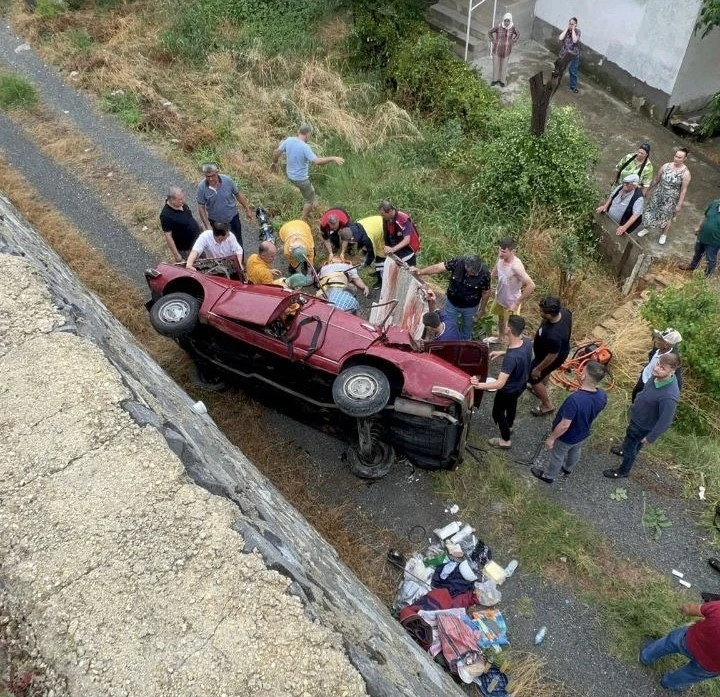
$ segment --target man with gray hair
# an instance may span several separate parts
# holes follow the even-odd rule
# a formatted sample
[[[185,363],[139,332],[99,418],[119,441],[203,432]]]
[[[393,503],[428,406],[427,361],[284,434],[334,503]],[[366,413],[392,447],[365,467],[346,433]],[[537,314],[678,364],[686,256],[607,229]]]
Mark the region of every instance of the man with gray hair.
[[[160,221],[167,245],[175,261],[179,262],[187,258],[192,247],[200,232],[199,224],[193,216],[189,207],[185,202],[184,192],[177,186],[169,187],[165,204],[160,214]]]
[[[339,165],[345,164],[343,158],[335,156],[318,157],[308,144],[313,131],[312,127],[307,124],[302,124],[296,136],[292,136],[285,138],[274,152],[270,170],[275,172],[281,155],[286,154],[286,171],[289,181],[301,192],[304,203],[302,211],[302,219],[307,223],[315,201],[315,190],[309,178],[309,164],[320,166],[331,163]]]
[[[635,231],[642,223],[642,217],[644,202],[643,190],[639,187],[640,179],[638,174],[632,173],[624,177],[621,185],[617,186],[604,203],[596,209],[596,213],[606,213],[611,220],[617,224],[616,235],[620,236]]]
[[[197,190],[197,199],[199,216],[203,225],[206,230],[213,229],[217,223],[227,223],[237,241],[242,248],[242,231],[237,206],[238,202],[243,209],[249,221],[252,217],[252,212],[246,198],[239,190],[232,178],[221,173],[217,163],[204,163],[201,168],[204,178],[199,184]]]

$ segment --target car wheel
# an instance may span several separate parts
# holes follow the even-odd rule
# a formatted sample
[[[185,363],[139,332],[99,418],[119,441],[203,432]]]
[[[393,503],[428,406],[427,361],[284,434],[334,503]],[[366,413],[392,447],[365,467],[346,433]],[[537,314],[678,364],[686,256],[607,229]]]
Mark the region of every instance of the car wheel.
[[[159,334],[170,337],[178,337],[190,333],[195,327],[198,320],[199,304],[196,298],[186,293],[176,292],[164,296],[154,303],[150,311],[150,320],[153,327]]]
[[[370,366],[353,366],[341,372],[334,381],[332,388],[333,399],[341,412],[356,417],[367,417],[379,413],[388,403],[391,391],[387,376],[380,369]]]
[[[347,458],[350,470],[355,476],[366,479],[379,479],[385,476],[390,470],[395,458],[395,452],[391,445],[381,440],[374,440],[369,457],[362,456],[358,446],[354,444],[349,447],[347,454]]]

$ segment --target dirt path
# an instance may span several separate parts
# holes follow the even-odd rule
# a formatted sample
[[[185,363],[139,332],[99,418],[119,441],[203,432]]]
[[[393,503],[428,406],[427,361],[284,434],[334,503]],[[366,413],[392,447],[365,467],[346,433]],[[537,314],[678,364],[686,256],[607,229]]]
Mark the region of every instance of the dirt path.
[[[561,587],[524,572],[522,568],[505,589],[504,606],[514,647],[528,649],[538,624],[547,624],[551,632],[539,652],[547,658],[551,672],[580,694],[595,697],[663,694],[654,676],[634,665],[627,666],[609,655],[606,632],[598,625],[596,611]],[[696,585],[702,581],[710,591],[717,582],[703,564],[710,543],[694,526],[692,511],[682,500],[676,500],[674,489],[645,491],[646,500],[667,509],[675,524],[659,544],[649,545],[638,520],[642,489],[635,481],[628,481],[630,500],[621,506],[610,506],[608,484],[599,474],[611,455],[588,452],[583,466],[571,480],[546,490],[549,496],[593,522],[621,557],[637,556],[664,573],[672,567],[685,569]],[[331,506],[348,502],[373,516],[379,528],[390,528],[403,536],[419,525],[428,532],[451,517],[445,512],[448,502],[434,495],[429,474],[399,467],[383,481],[367,485],[350,476],[342,460],[343,444],[281,414],[270,413],[269,420],[294,446],[310,453],[317,467],[316,490]],[[20,172],[36,184],[46,200],[73,220],[117,267],[142,286],[142,270],[154,260],[114,218],[101,201],[70,172],[47,160],[17,127],[0,114],[0,131],[6,156]],[[114,120],[97,112],[85,97],[66,85],[29,51],[13,53],[22,41],[4,29],[0,30],[0,49],[13,68],[35,82],[46,105],[70,119],[128,171],[145,180],[157,198],[159,211],[168,183],[180,183],[190,193],[194,186],[149,147],[117,125]],[[518,425],[516,458],[529,460],[543,436],[547,423],[524,416]],[[487,399],[480,419],[476,421],[477,439],[490,432]],[[527,617],[516,611],[516,600],[530,597],[535,617]],[[509,559],[513,550],[503,549],[503,539],[492,540],[497,557]],[[519,476],[527,479],[528,486],[546,486],[532,479],[521,465],[511,465]],[[471,521],[482,535],[484,521]],[[606,112],[608,123],[619,116]]]

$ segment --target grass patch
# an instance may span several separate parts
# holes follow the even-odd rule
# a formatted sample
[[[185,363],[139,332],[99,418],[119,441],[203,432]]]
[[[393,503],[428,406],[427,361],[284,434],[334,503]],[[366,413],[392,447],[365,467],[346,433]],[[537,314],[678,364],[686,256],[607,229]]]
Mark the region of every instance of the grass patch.
[[[0,71],[0,106],[3,110],[24,109],[34,106],[38,101],[38,94],[36,89],[33,84],[23,77],[14,73],[5,71]]]
[[[132,129],[137,130],[143,122],[143,113],[138,95],[132,92],[119,89],[106,92],[101,99],[101,107],[106,111],[117,116],[123,124]]]

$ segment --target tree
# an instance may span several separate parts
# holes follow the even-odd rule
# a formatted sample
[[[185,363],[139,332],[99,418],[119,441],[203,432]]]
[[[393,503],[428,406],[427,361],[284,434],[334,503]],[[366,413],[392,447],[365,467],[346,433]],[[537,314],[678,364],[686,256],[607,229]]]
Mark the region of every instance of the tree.
[[[720,26],[720,0],[703,0],[702,5],[695,28],[695,32],[702,31],[701,39],[706,37],[714,28]]]

